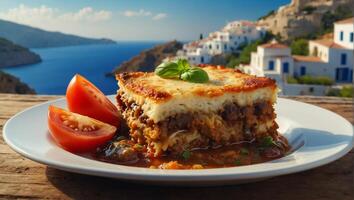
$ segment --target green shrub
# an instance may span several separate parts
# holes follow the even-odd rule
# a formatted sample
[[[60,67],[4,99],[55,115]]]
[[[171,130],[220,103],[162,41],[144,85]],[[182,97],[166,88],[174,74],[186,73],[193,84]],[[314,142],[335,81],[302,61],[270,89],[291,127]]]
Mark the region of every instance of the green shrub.
[[[326,95],[329,96],[345,97],[349,98],[353,98],[354,96],[354,90],[353,86],[344,86],[343,88],[339,89],[337,89],[333,88],[328,91]]]
[[[353,86],[344,86],[340,91],[339,93],[341,97],[353,97],[354,95],[354,90]]]
[[[314,77],[312,76],[307,75],[299,77],[295,78],[293,77],[288,77],[287,80],[288,83],[291,84],[301,84],[318,85],[325,85],[330,86],[328,85],[333,85],[333,81],[331,78],[323,76],[318,76]]]
[[[232,58],[231,60],[227,62],[226,67],[231,68],[235,68],[239,67],[240,63],[238,59],[239,58]]]
[[[332,88],[327,92],[326,96],[340,96],[339,92],[340,90]]]
[[[299,83],[297,79],[293,77],[289,76],[287,78],[287,83],[292,84],[298,84]]]
[[[298,77],[298,80],[300,84],[306,84],[323,85],[331,85],[333,84],[333,80],[331,78],[323,76],[312,77],[312,76],[305,75],[305,76]]]
[[[291,50],[291,53],[295,55],[308,55],[309,53],[309,51],[308,40],[304,39],[296,39],[294,40],[293,40],[290,46]]]

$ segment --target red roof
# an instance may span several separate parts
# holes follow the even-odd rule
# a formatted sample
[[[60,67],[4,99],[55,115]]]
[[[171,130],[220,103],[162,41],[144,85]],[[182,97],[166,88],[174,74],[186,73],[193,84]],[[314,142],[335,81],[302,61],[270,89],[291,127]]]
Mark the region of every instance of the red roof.
[[[301,62],[325,62],[321,60],[321,58],[314,56],[305,56],[297,55],[293,55],[293,59],[296,61]]]
[[[321,45],[331,48],[337,48],[341,49],[345,48],[344,49],[346,48],[342,46],[336,43],[331,39],[324,39],[320,40],[315,40],[311,42],[314,42]]]
[[[337,24],[354,24],[354,17],[353,17],[351,18],[350,18],[342,20],[335,22]]]
[[[332,32],[330,33],[325,34],[320,37],[322,39],[330,39],[334,38],[334,33]]]
[[[187,47],[197,47],[199,45],[199,41],[194,41],[189,43],[188,42]]]
[[[241,21],[241,25],[244,26],[253,26],[256,24],[254,22],[248,21]]]
[[[285,48],[289,48],[289,47],[283,44],[271,42],[272,43],[268,43],[266,44],[260,45],[260,47],[267,48],[276,48],[280,49]]]

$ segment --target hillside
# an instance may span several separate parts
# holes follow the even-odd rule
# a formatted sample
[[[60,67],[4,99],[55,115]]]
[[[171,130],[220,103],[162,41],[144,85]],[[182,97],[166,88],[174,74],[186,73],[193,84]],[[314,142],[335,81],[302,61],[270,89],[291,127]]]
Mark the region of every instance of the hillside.
[[[275,11],[271,11],[266,15],[259,19],[258,23],[266,26],[274,35],[279,35],[286,40],[291,40],[300,37],[314,37],[322,33],[330,32],[333,26],[333,22],[347,17],[353,16],[354,4],[354,0],[292,0],[290,4],[281,7]]]
[[[158,45],[150,49],[146,50],[142,52],[138,55],[127,61],[123,63],[114,70],[113,73],[127,72],[136,71],[143,71],[145,72],[154,70],[156,66],[160,64],[164,58],[171,56],[175,56],[176,52],[181,49],[182,49],[183,44],[181,42],[175,41],[171,41],[160,45]]]
[[[3,37],[15,43],[28,48],[42,48],[49,47],[72,46],[79,45],[102,44],[111,44],[116,42],[108,39],[95,39],[82,37],[63,33],[59,32],[52,32],[28,26],[15,23],[9,21],[1,20],[0,18],[0,37]]]
[[[32,52],[28,49],[21,46],[15,44],[3,38],[0,38],[0,67],[5,67],[21,65],[28,64],[33,64],[38,62],[42,62],[40,56]]]
[[[17,78],[11,75],[4,72],[0,71],[0,93],[8,93],[27,94],[35,94],[35,91],[32,89],[27,85],[23,83]]]

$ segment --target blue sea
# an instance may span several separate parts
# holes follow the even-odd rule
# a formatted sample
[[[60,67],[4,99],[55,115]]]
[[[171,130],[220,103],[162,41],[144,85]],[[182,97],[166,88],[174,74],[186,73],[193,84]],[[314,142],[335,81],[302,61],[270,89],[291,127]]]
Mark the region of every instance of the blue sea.
[[[2,70],[15,76],[35,90],[39,94],[56,94],[61,95],[65,94],[67,85],[73,76],[77,73],[82,75],[92,82],[106,94],[115,94],[117,89],[117,83],[114,77],[106,77],[105,74],[112,71],[117,66],[123,62],[138,54],[143,50],[149,49],[160,42],[118,42],[117,44],[105,45],[92,45],[65,47],[53,48],[31,49],[34,52],[40,55],[43,61],[36,64],[13,67],[3,68]]]

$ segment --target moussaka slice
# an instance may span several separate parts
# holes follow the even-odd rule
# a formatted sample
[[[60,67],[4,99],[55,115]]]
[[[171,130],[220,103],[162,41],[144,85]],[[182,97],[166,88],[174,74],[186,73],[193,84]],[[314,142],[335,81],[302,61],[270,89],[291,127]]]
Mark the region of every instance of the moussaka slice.
[[[119,88],[117,96],[118,106],[130,129],[130,135],[135,142],[146,146],[151,156],[157,157],[164,154],[178,154],[184,151],[205,148],[215,148],[242,142],[251,142],[269,135],[274,138],[278,136],[273,105],[275,103],[278,90],[274,80],[264,77],[257,77],[245,74],[235,70],[218,66],[204,66],[203,68],[208,74],[210,80],[206,83],[193,83],[180,80],[161,78],[153,73],[135,72],[117,74]]]

